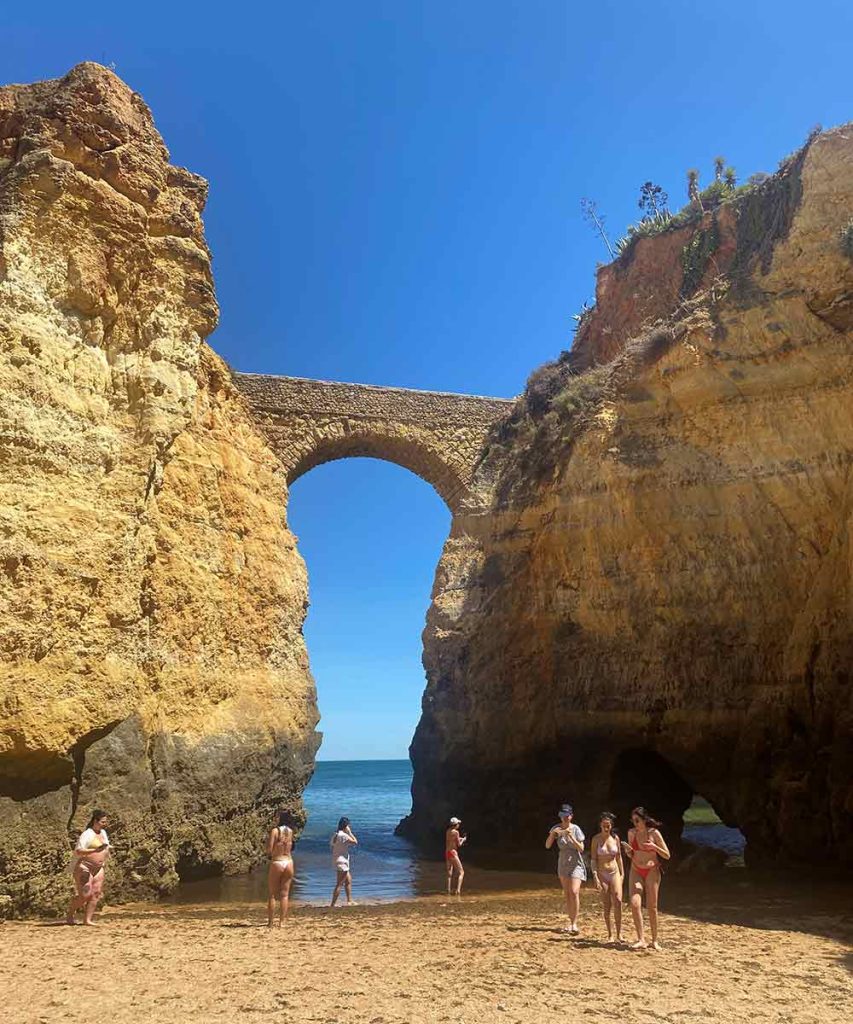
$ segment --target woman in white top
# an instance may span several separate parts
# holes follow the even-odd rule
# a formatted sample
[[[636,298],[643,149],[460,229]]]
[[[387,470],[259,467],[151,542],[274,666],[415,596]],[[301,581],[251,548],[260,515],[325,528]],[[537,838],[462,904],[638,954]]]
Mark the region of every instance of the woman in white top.
[[[351,830],[349,818],[341,817],[336,831],[332,836],[330,841],[333,863],[337,873],[336,883],[331,900],[331,907],[335,906],[342,885],[345,886],[347,905],[354,905],[352,899],[352,883],[350,865],[350,846],[357,845],[358,841]]]
[[[66,920],[68,924],[77,924],[75,917],[78,910],[84,909],[84,925],[92,925],[96,923],[93,919],[97,904],[102,894],[104,881],[104,866],[109,854],[110,844],[105,827],[108,821],[107,814],[100,810],[95,810],[86,828],[79,837],[72,857],[71,868],[76,894],[69,905]]]

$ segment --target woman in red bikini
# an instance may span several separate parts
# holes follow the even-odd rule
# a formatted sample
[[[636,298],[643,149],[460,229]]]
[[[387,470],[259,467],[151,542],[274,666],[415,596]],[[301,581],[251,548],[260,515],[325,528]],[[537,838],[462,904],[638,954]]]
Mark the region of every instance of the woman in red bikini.
[[[466,841],[466,837],[461,835],[459,831],[461,820],[456,817],[452,817],[449,822],[449,826],[446,831],[445,842],[445,854],[447,877],[447,892],[451,895],[453,871],[457,871],[456,895],[460,895],[464,876],[464,869],[459,854],[459,850]]]
[[[643,807],[635,807],[630,815],[634,826],[629,830],[627,843],[622,843],[623,853],[631,859],[629,885],[631,909],[638,938],[631,948],[636,949],[650,948],[645,939],[642,912],[642,900],[645,893],[651,933],[651,948],[657,950],[661,949],[658,939],[658,900],[661,877],[661,870],[658,858],[670,859],[670,852],[659,830],[660,823],[651,818]]]

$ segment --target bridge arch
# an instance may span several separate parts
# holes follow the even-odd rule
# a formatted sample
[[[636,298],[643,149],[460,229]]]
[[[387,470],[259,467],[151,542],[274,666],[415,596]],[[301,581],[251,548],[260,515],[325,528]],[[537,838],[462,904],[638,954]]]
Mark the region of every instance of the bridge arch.
[[[281,376],[237,373],[233,378],[250,405],[257,420],[283,464],[289,485],[316,465],[348,457],[372,457],[404,466],[433,486],[454,514],[473,504],[471,485],[476,464],[492,426],[510,413],[513,404],[510,400],[313,380]]]
[[[287,472],[288,486],[314,467],[329,462],[352,457],[369,457],[394,463],[409,470],[431,485],[453,512],[467,492],[467,485],[461,474],[417,438],[394,436],[390,433],[368,428],[344,433],[339,436],[331,436],[314,441]]]

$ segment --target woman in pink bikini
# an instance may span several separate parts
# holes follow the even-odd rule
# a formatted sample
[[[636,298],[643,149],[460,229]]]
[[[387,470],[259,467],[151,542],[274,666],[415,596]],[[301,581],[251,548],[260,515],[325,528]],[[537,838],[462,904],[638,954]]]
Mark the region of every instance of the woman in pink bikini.
[[[271,830],[267,842],[267,853],[270,860],[268,875],[268,928],[273,927],[276,904],[279,904],[278,927],[282,927],[289,910],[289,895],[294,876],[294,867],[292,855],[293,839],[292,819],[289,812],[283,809],[278,813],[278,825]]]
[[[649,945],[645,940],[642,911],[642,899],[645,894],[652,940],[650,948],[657,950],[661,949],[658,939],[658,900],[661,877],[661,870],[658,858],[670,859],[670,852],[659,830],[661,824],[652,818],[643,807],[635,807],[631,813],[633,828],[629,830],[627,843],[622,843],[623,853],[631,859],[631,865],[629,883],[631,910],[638,938],[631,949],[646,949]]]
[[[611,911],[615,922],[616,934],[616,942],[620,944],[624,941],[622,933],[622,901],[624,874],[624,867],[620,842],[614,832],[615,815],[606,810],[600,816],[600,831],[592,838],[590,857],[593,881],[596,888],[602,895],[603,914],[607,930],[608,942],[612,942]]]
[[[95,810],[86,828],[79,837],[73,855],[71,867],[76,893],[69,906],[66,917],[66,922],[72,925],[76,924],[76,912],[84,908],[84,925],[90,926],[95,924],[94,918],[95,910],[103,892],[104,878],[104,867],[110,851],[110,843],[105,827],[108,822],[108,816],[104,811]]]

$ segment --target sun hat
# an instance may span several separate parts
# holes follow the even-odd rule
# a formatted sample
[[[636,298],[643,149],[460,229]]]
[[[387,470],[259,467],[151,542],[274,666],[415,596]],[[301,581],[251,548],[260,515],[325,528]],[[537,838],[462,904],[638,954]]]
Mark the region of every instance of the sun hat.
[[[461,820],[457,817],[451,817],[450,820],[450,824],[452,825],[456,825],[461,824]]]
[[[571,816],[573,815],[573,808],[571,804],[566,803],[561,806],[559,813],[560,818]]]

